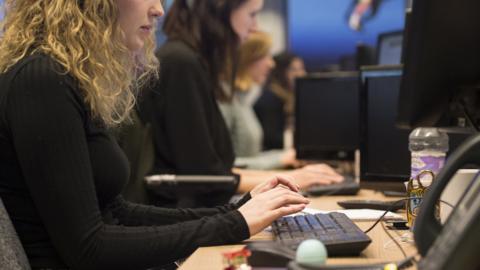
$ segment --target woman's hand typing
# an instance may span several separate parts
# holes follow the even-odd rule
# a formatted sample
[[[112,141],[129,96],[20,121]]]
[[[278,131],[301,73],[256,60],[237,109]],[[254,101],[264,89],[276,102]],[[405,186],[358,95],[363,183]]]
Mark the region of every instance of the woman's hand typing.
[[[293,170],[285,173],[293,179],[300,189],[304,189],[316,184],[325,185],[336,183],[338,183],[344,180],[344,177],[338,173],[331,167],[325,164],[316,164],[312,165],[308,165],[300,169]]]
[[[293,179],[289,176],[285,175],[277,175],[269,180],[261,183],[254,187],[250,192],[250,194],[252,198],[259,194],[260,194],[275,188],[280,185],[281,185],[295,192],[299,192],[299,187],[298,185],[294,183]]]
[[[258,190],[263,192],[255,192],[255,196],[252,195],[252,199],[247,202],[238,209],[245,219],[250,231],[250,235],[253,235],[259,232],[271,224],[275,220],[283,216],[295,213],[303,210],[310,201],[297,192],[290,189],[294,186],[289,186],[290,181],[287,180],[287,185],[282,184],[282,185],[277,184],[275,188],[267,188],[273,185],[278,180],[269,180],[266,185],[262,187],[257,186],[254,190],[258,188]],[[276,179],[282,179],[280,176]]]

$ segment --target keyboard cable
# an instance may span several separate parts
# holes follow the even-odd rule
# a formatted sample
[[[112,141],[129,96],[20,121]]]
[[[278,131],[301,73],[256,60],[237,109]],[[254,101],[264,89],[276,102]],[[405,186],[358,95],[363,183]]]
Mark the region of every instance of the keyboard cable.
[[[365,229],[364,233],[368,233],[381,221],[382,221],[386,214],[390,211],[396,206],[394,205],[403,201],[406,201],[414,199],[418,199],[418,197],[410,197],[408,198],[404,198],[397,201],[394,201],[390,207],[375,221],[373,225],[366,230]],[[445,204],[453,209],[454,207],[453,205],[445,201],[441,200],[439,200],[440,202]]]

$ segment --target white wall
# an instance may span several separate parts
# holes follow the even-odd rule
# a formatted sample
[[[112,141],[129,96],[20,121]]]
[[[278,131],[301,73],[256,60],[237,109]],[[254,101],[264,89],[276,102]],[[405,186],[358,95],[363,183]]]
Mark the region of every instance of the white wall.
[[[273,53],[275,54],[283,51],[287,49],[287,0],[265,0],[265,4],[263,10],[259,13],[258,18],[258,22],[260,30],[267,32],[272,35],[273,41]]]

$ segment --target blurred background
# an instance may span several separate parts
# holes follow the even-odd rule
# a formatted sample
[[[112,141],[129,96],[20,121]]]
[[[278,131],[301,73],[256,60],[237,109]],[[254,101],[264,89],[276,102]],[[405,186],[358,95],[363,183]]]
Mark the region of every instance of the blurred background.
[[[363,45],[375,48],[379,34],[403,30],[405,22],[405,10],[407,5],[405,0],[265,0],[265,7],[259,15],[259,28],[271,34],[274,39],[273,53],[289,50],[302,57],[305,61],[307,70],[311,72],[345,70],[354,70],[357,45]],[[360,28],[353,29],[351,23],[354,12],[360,13]],[[158,31],[158,41],[160,45],[165,39],[162,33]],[[166,10],[174,0],[166,0]]]

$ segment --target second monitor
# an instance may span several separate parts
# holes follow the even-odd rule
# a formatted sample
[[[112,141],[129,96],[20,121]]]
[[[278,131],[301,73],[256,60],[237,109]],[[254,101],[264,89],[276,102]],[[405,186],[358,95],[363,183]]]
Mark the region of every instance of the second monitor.
[[[297,154],[297,158],[309,160],[322,160],[326,159],[337,160],[353,160],[355,150],[359,147],[358,131],[359,125],[359,78],[357,72],[335,72],[312,75],[297,80],[296,91],[295,126],[295,130],[294,143]]]
[[[400,185],[395,185],[403,189],[403,182],[408,180],[410,175],[410,169],[411,155],[409,149],[409,135],[412,129],[402,129],[396,126],[396,120],[398,109],[398,102],[402,77],[402,66],[379,66],[363,67],[361,73],[361,78],[362,82],[360,102],[361,119],[360,136],[360,179],[364,181],[387,182],[399,182]],[[449,153],[453,152],[470,134],[466,130],[461,133],[449,133]]]
[[[368,181],[380,181],[385,182],[396,181],[403,182],[409,180],[410,166],[410,153],[408,148],[409,134],[411,130],[403,130],[396,127],[395,123],[397,112],[398,97],[399,93],[402,74],[401,66],[391,67],[372,66],[363,68],[361,74],[362,83],[361,98],[361,114],[360,151],[361,155],[360,160],[360,179]]]

